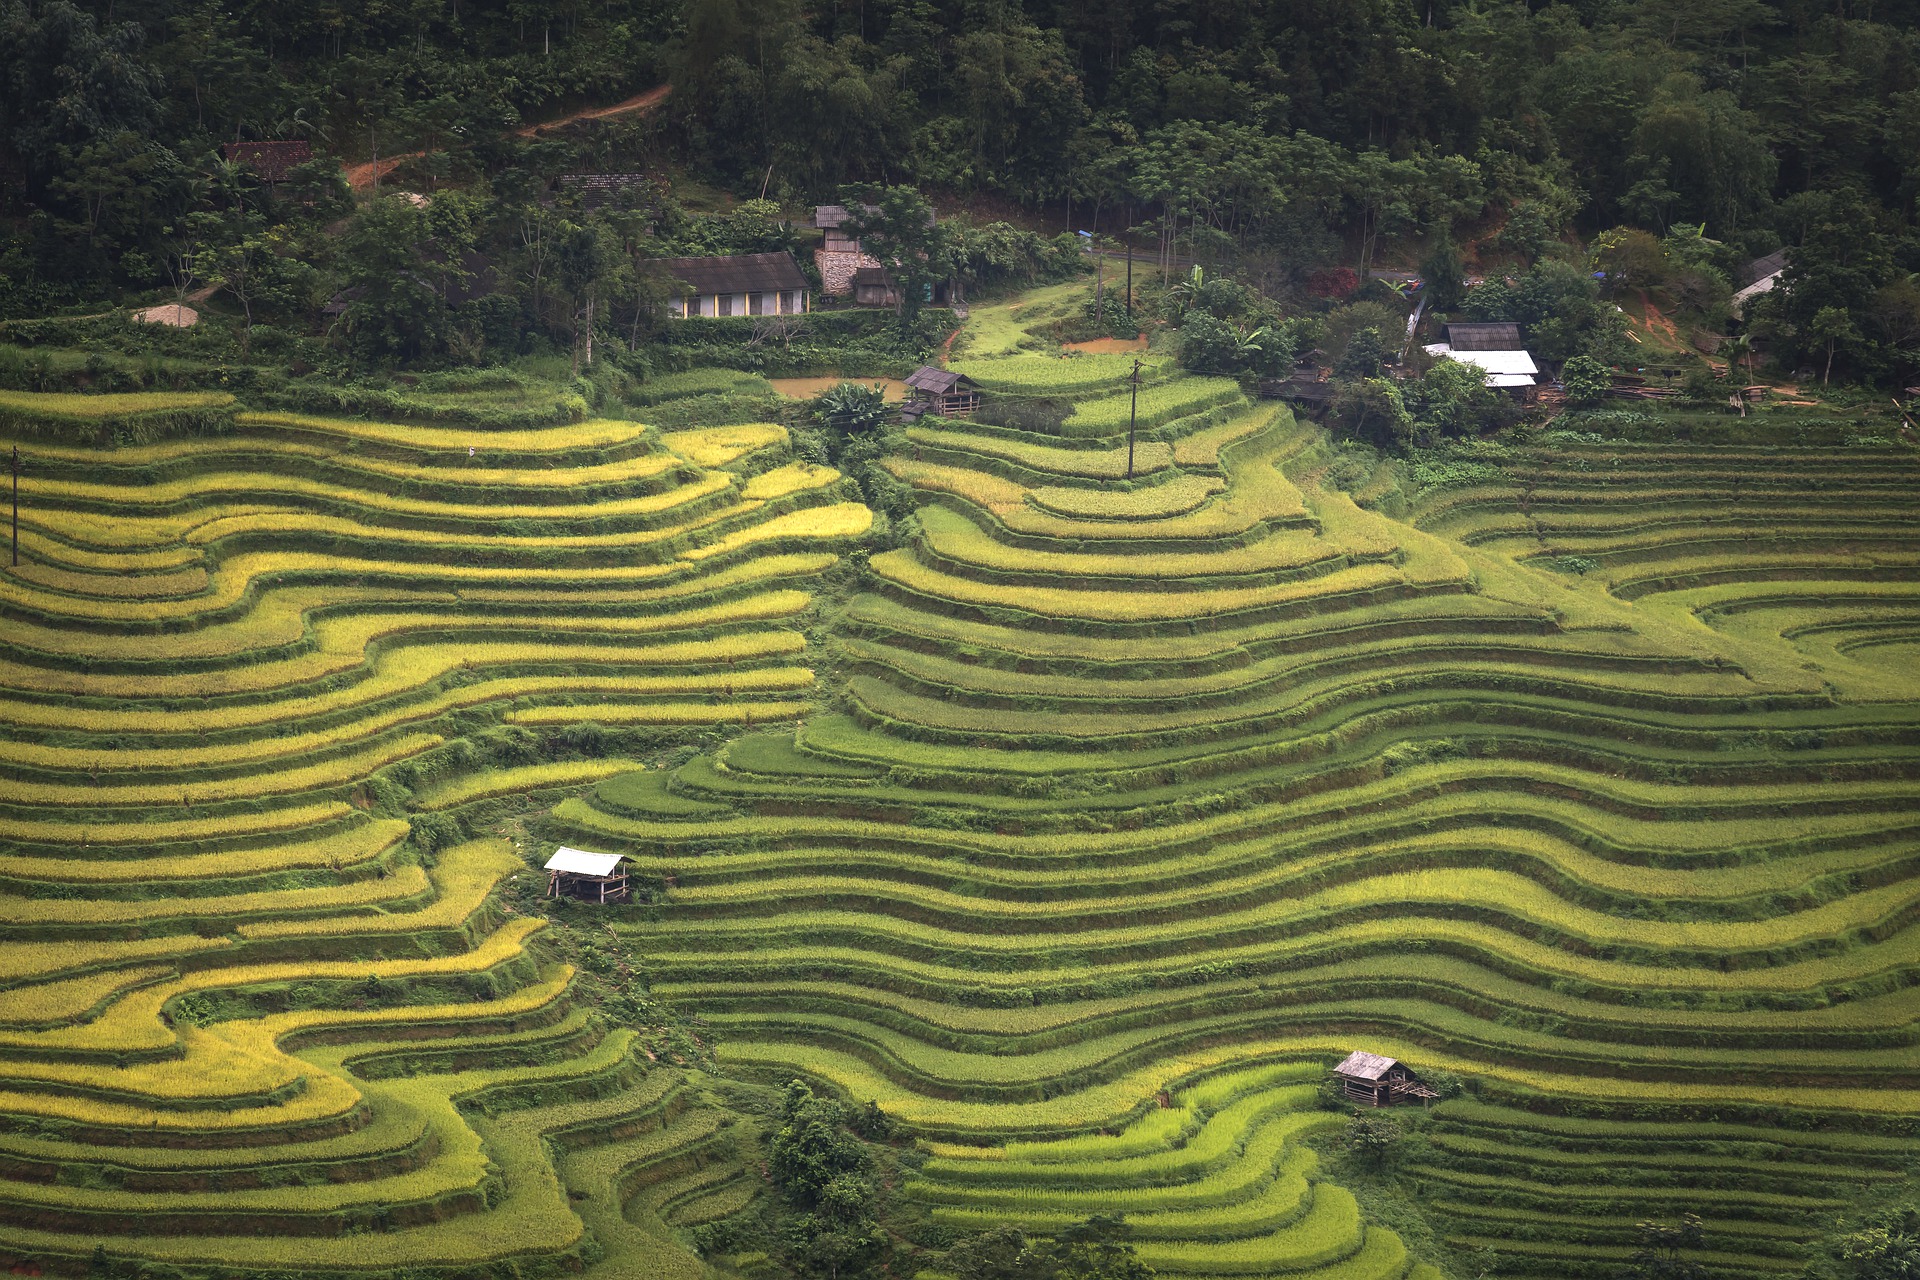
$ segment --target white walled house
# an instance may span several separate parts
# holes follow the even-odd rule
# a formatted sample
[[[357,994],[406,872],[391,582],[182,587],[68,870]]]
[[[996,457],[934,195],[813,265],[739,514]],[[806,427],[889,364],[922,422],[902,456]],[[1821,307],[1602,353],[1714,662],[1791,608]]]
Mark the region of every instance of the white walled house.
[[[672,282],[672,298],[667,307],[670,318],[750,316],[805,313],[811,309],[806,279],[788,252],[741,255],[658,259],[652,268]]]

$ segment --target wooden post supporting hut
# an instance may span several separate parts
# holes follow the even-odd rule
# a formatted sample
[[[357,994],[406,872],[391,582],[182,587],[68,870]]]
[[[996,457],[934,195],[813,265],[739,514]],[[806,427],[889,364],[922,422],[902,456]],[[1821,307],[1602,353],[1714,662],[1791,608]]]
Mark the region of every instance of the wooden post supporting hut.
[[[544,864],[549,873],[548,897],[565,898],[603,904],[628,902],[631,892],[626,873],[621,869],[622,855],[597,853],[562,847]]]
[[[1341,1083],[1345,1097],[1361,1105],[1382,1107],[1401,1102],[1430,1102],[1439,1096],[1437,1092],[1420,1081],[1410,1068],[1392,1058],[1356,1050],[1333,1069],[1333,1076]]]

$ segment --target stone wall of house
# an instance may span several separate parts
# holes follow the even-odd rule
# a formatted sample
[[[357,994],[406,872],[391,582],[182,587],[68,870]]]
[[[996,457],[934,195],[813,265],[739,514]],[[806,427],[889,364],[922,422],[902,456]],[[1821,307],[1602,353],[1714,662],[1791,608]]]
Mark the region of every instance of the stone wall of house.
[[[853,276],[860,267],[877,267],[881,265],[877,259],[867,253],[820,249],[815,251],[815,261],[822,280],[823,292],[830,296],[850,296],[853,291]]]

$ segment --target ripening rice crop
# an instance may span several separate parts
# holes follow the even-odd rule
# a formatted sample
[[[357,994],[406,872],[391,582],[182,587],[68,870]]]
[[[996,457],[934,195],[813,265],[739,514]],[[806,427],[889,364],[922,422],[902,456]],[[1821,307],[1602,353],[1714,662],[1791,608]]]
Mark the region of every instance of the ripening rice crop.
[[[950,367],[988,390],[1035,397],[1088,397],[1125,390],[1135,369],[1135,357],[1130,354],[1098,354],[1076,353],[1061,357],[1032,355],[956,361]],[[1171,361],[1163,356],[1142,356],[1139,361],[1142,384],[1165,378],[1171,371]]]
[[[1,869],[13,924],[0,952],[0,1127],[49,1126],[30,1176],[0,1170],[0,1254],[70,1271],[96,1256],[221,1270],[577,1269],[590,1258],[646,1259],[649,1274],[697,1274],[698,1263],[662,1220],[620,1212],[647,1162],[712,1165],[716,1190],[739,1169],[718,1111],[690,1095],[649,1123],[679,1078],[578,1004],[574,971],[526,945],[543,922],[501,906],[502,883],[545,881],[505,840],[464,841],[461,815],[522,810],[527,793],[583,786],[639,764],[631,755],[712,726],[797,717],[815,678],[787,621],[808,607],[811,583],[872,518],[837,492],[838,473],[784,458],[784,428],[728,426],[678,433],[664,446],[639,424],[607,421],[503,431],[278,414],[242,415],[233,434],[90,450],[76,442],[214,429],[230,420],[146,422],[152,411],[227,412],[226,397],[203,401],[22,400],[7,409],[98,420],[102,430],[40,448],[23,495],[23,570],[5,589],[17,619],[0,660]],[[474,734],[535,758],[497,768]],[[590,1194],[613,1203],[589,1228],[573,1207]],[[748,475],[716,470],[754,454]],[[567,1160],[546,1141],[565,1129]]]
[[[1240,399],[1241,391],[1234,379],[1188,376],[1141,387],[1136,400],[1130,392],[1081,401],[1062,427],[1066,434],[1076,436],[1102,436],[1126,432],[1131,419],[1141,429],[1148,429]]]

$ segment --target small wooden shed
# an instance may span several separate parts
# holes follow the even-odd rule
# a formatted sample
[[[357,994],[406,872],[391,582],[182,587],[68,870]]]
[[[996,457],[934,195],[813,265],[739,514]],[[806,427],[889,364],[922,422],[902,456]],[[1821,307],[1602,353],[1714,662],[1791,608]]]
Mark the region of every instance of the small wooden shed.
[[[881,307],[896,306],[900,301],[900,294],[889,272],[883,266],[858,266],[852,277],[854,302],[859,305]]]
[[[631,892],[625,872],[621,869],[622,855],[597,853],[564,847],[558,849],[544,866],[549,872],[548,897],[566,898],[603,904],[629,902]]]
[[[1419,1081],[1410,1068],[1390,1057],[1357,1050],[1333,1068],[1333,1075],[1341,1084],[1346,1097],[1351,1101],[1367,1106],[1382,1107],[1401,1102],[1428,1102],[1439,1096],[1434,1090]]]
[[[981,396],[977,385],[963,375],[931,366],[921,366],[904,380],[908,389],[908,407],[917,411],[912,416],[930,413],[944,417],[967,417],[980,407]]]

